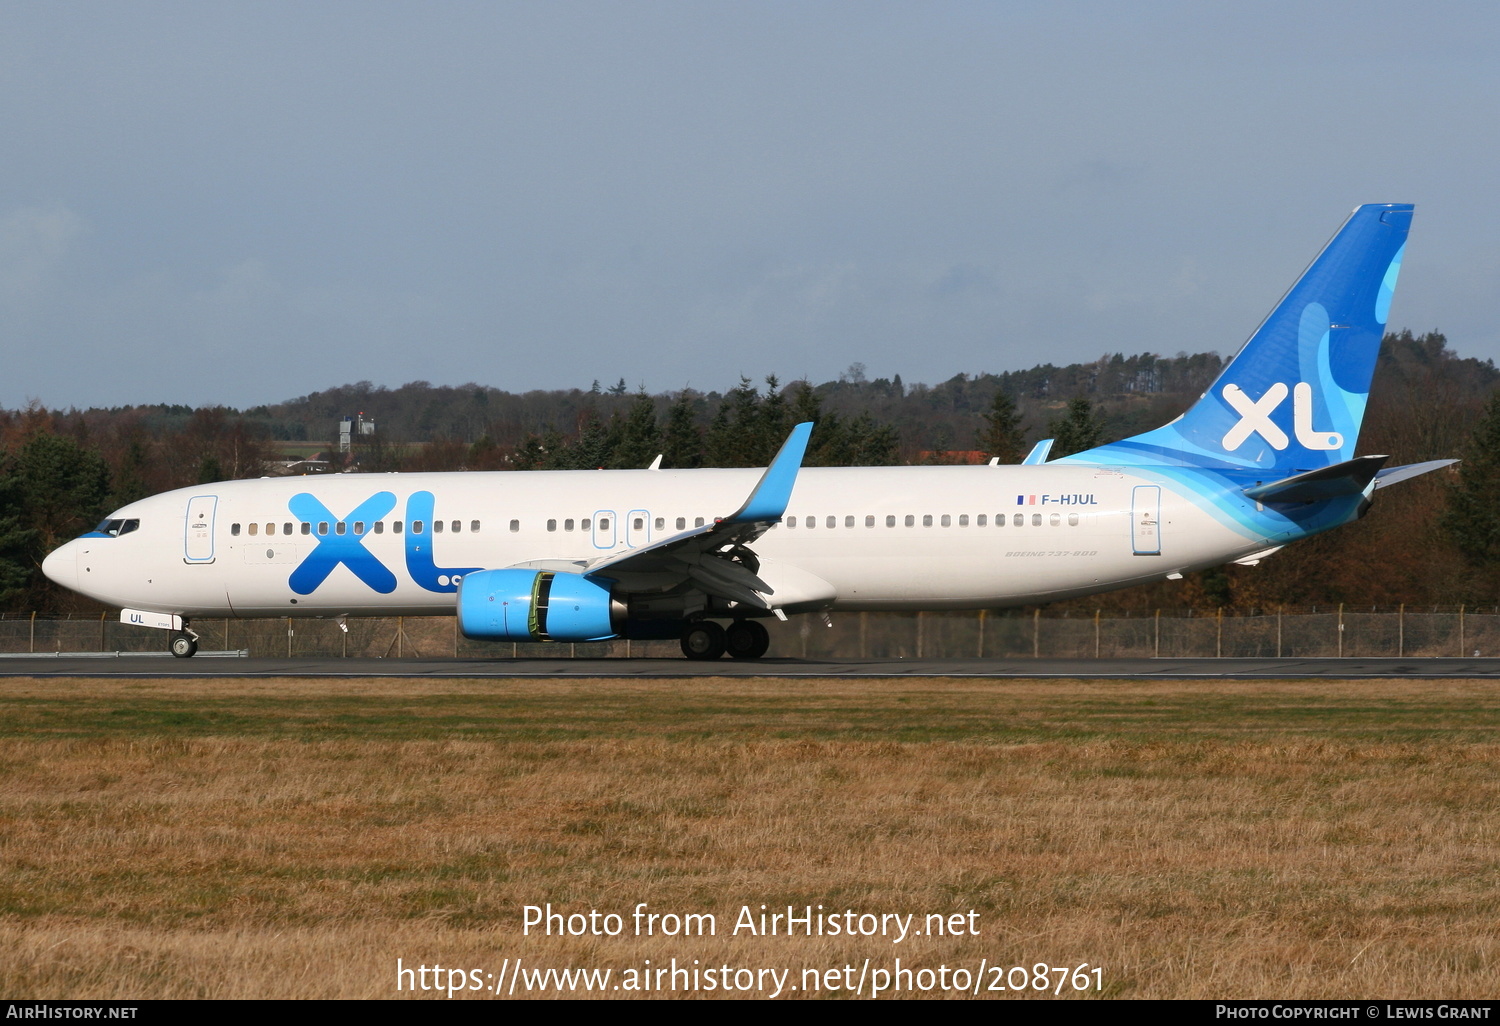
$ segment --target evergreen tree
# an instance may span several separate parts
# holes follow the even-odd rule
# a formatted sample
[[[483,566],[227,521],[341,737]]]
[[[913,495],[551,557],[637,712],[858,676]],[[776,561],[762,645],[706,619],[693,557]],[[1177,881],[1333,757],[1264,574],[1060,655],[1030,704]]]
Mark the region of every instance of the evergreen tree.
[[[787,436],[792,425],[786,400],[780,389],[778,378],[774,375],[766,377],[766,392],[759,406],[758,415],[755,419],[754,443],[749,454],[755,466],[768,465]]]
[[[47,433],[35,435],[20,448],[14,459],[14,475],[23,511],[23,526],[34,530],[40,550],[36,552],[36,562],[62,542],[77,536],[95,525],[106,511],[110,492],[109,472],[106,462],[93,450],[83,448],[70,438]]]
[[[983,415],[987,425],[979,431],[978,445],[989,457],[998,457],[1001,464],[1019,464],[1025,455],[1024,440],[1020,425],[1021,419],[1014,400],[1005,389],[998,389],[988,412]]]
[[[725,398],[711,425],[706,442],[705,464],[715,467],[752,467],[765,464],[758,458],[762,447],[759,410],[760,396],[748,377],[741,376],[739,384]]]
[[[558,469],[597,469],[609,467],[617,440],[612,434],[610,428],[600,421],[596,413],[591,408],[585,412],[584,422],[576,442],[566,448],[566,453],[562,459],[563,465]]]
[[[1447,507],[1440,520],[1441,526],[1459,550],[1470,569],[1488,576],[1500,565],[1500,391],[1496,391],[1489,399],[1458,467],[1458,482],[1449,489]],[[1492,586],[1482,590],[1487,598],[1495,592]]]
[[[197,483],[202,484],[215,483],[223,480],[224,476],[221,465],[216,455],[208,454],[200,461],[197,479]]]
[[[619,441],[614,450],[612,466],[619,469],[645,469],[661,451],[660,431],[657,424],[655,399],[642,389],[637,394],[624,420]]]
[[[11,471],[10,460],[0,458],[0,604],[6,604],[25,590],[35,566],[34,553],[37,532],[23,524],[24,507],[19,483]]]
[[[661,440],[664,467],[675,469],[687,469],[701,466],[703,441],[701,434],[696,425],[692,399],[684,389],[673,403],[669,410],[666,427]]]
[[[1055,440],[1049,458],[1054,459],[1091,449],[1100,443],[1104,429],[1090,401],[1084,396],[1078,396],[1068,402],[1067,413],[1049,422],[1049,431]]]

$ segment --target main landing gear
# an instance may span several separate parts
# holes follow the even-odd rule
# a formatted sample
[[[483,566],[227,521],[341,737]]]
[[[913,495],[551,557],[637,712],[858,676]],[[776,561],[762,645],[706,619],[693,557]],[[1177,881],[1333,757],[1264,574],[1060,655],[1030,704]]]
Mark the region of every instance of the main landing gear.
[[[711,621],[690,622],[684,630],[681,641],[682,651],[688,659],[698,661],[715,660],[726,653],[736,659],[758,659],[765,655],[770,643],[769,633],[761,623],[751,620],[736,620],[726,629]]]

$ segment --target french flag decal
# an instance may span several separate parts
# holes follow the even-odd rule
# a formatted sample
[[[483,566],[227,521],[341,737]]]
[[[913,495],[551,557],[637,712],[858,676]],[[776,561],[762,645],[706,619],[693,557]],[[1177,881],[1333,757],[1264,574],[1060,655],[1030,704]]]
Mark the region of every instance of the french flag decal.
[[[1017,495],[1017,505],[1035,505],[1037,498],[1035,495],[1025,496],[1027,495]]]

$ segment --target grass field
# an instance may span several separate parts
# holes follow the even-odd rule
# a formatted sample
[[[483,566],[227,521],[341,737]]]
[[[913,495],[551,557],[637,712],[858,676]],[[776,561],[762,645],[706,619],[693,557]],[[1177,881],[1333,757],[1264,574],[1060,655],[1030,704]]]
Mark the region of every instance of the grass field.
[[[1494,997],[1500,981],[1500,709],[1485,682],[673,681],[141,681],[0,680],[0,992],[11,997],[397,997],[396,961],[495,972],[516,957],[535,968],[688,965],[791,969],[883,967],[1099,966],[1106,997]],[[764,905],[867,913],[977,913],[978,936],[883,938],[730,935],[740,908]],[[551,904],[560,912],[619,912],[626,928],[620,937],[522,936],[522,906]],[[715,937],[633,937],[629,912],[641,901],[655,912],[715,914]]]

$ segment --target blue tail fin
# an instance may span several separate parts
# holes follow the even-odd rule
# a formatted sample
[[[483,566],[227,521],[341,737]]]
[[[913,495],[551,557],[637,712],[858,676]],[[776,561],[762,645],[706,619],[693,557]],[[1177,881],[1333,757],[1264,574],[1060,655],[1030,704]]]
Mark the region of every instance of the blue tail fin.
[[[1413,210],[1411,204],[1371,204],[1358,207],[1203,396],[1180,418],[1155,430],[1067,457],[1058,462],[1173,465],[1257,469],[1284,475],[1352,460]]]

